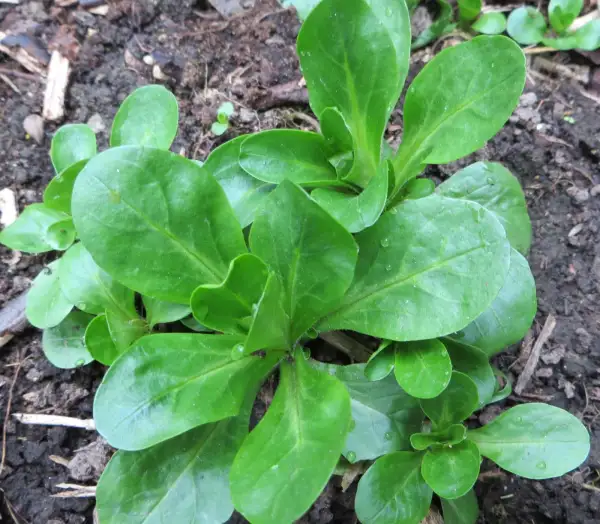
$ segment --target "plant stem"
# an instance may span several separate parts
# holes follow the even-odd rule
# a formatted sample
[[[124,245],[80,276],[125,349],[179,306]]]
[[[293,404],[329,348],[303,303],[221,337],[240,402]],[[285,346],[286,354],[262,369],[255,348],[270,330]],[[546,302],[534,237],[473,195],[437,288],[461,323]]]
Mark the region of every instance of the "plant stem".
[[[319,337],[339,350],[343,352],[356,362],[365,362],[369,360],[372,352],[359,342],[345,333],[338,331],[332,331],[319,334]]]

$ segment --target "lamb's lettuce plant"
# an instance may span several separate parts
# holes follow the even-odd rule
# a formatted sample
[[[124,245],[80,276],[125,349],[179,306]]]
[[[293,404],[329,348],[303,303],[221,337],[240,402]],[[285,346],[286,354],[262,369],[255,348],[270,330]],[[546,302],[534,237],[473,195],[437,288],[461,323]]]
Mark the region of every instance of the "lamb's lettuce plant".
[[[203,166],[168,151],[177,129],[177,100],[160,86],[142,87],[125,100],[114,121],[110,149],[97,154],[94,136],[86,126],[68,126],[55,134],[51,157],[58,173],[44,194],[44,203],[28,207],[15,224],[0,233],[0,242],[31,254],[60,249],[66,251],[35,278],[26,312],[33,325],[44,329],[43,347],[49,359],[59,367],[76,367],[96,360],[110,367],[95,396],[94,415],[98,431],[118,450],[97,485],[97,507],[101,524],[226,522],[235,508],[254,524],[291,523],[308,510],[333,474],[358,461],[366,472],[357,486],[356,513],[362,523],[417,523],[427,514],[435,492],[441,499],[446,522],[476,522],[477,502],[473,490],[483,456],[516,475],[537,479],[557,477],[579,466],[589,453],[589,434],[576,416],[546,404],[517,405],[482,427],[465,423],[475,411],[509,396],[510,384],[501,387],[489,358],[524,336],[536,312],[535,284],[526,258],[532,235],[524,195],[516,178],[499,164],[478,161],[437,186],[421,176],[427,165],[451,162],[479,149],[504,125],[517,103],[525,82],[525,60],[518,44],[503,36],[482,36],[441,52],[425,66],[406,91],[402,144],[395,153],[384,140],[386,124],[399,99],[409,67],[410,25],[405,0],[323,0],[308,16],[298,36],[298,50],[313,109],[321,124],[321,133],[281,129],[235,138],[213,151]],[[367,362],[352,362],[315,338],[332,330],[352,330],[372,337],[376,348]],[[249,431],[251,410],[262,383],[276,373],[278,386],[263,418]]]

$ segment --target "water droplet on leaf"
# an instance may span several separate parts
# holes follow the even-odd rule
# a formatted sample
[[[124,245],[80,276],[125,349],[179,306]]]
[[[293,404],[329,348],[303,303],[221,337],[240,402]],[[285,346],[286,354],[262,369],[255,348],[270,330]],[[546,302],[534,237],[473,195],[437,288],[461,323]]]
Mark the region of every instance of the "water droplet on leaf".
[[[492,186],[495,185],[496,182],[495,181],[492,177],[488,177],[487,179],[487,183]]]
[[[85,360],[83,359],[79,359],[75,362],[75,366],[78,367],[83,366],[85,364]]]
[[[392,270],[392,267],[389,263],[385,268],[388,272]]]
[[[390,441],[392,440],[393,436],[394,435],[390,432],[386,432],[384,436],[385,440]]]
[[[383,238],[380,243],[382,247],[386,248],[387,247],[390,245],[390,242],[388,238]]]
[[[346,456],[347,460],[351,463],[354,463],[356,460],[356,453],[352,451],[349,451]]]
[[[237,344],[232,350],[231,357],[233,360],[237,360],[241,359],[244,355],[244,348],[243,344]]]
[[[539,469],[545,470],[547,466],[547,465],[545,461],[541,461],[537,463],[536,467]]]

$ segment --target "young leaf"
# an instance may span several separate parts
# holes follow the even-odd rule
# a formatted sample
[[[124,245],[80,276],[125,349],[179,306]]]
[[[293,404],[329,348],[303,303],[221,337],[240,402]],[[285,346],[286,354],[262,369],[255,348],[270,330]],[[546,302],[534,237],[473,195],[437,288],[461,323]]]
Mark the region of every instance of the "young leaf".
[[[477,162],[459,171],[437,187],[437,192],[443,196],[473,201],[478,203],[496,215],[506,231],[507,237],[513,247],[524,255],[528,253],[531,243],[531,224],[527,211],[527,207],[524,194],[519,181],[501,164],[489,162]]]
[[[252,223],[257,211],[274,186],[261,181],[249,175],[239,164],[240,148],[247,136],[243,135],[223,144],[211,152],[204,164],[204,168],[217,180],[223,189],[236,216],[242,228]]]
[[[72,218],[68,217],[49,226],[46,232],[46,242],[54,249],[63,251],[69,248],[74,243],[76,236],[76,232],[74,227]]]
[[[482,0],[458,0],[459,12],[459,16],[461,21],[470,21],[474,20],[478,16],[481,11],[482,5]]]
[[[451,380],[447,387],[438,397],[431,399],[423,399],[420,401],[421,407],[430,420],[432,421],[436,429],[442,430],[453,424],[460,423],[471,415],[478,407],[479,403],[477,386],[471,378],[461,372],[453,371]]]
[[[432,490],[423,479],[420,469],[423,453],[401,451],[383,456],[376,461],[359,481],[356,497],[355,506],[356,514],[362,524],[413,524],[421,521],[428,513],[432,497]]]
[[[388,341],[384,341],[378,350],[370,357],[365,369],[365,376],[371,381],[378,381],[384,379],[393,371],[395,363],[395,346]]]
[[[453,31],[456,27],[456,23],[452,23],[453,19],[453,8],[447,0],[437,0],[438,12],[438,17],[416,37],[411,46],[412,50],[417,50],[427,45],[438,38]]]
[[[509,472],[531,479],[546,479],[560,476],[578,467],[587,457],[590,447],[590,437],[585,427],[576,417],[564,410],[550,405],[539,403],[532,403],[514,406],[483,427],[468,432],[468,438],[476,443],[481,453]]]
[[[148,296],[142,296],[143,302],[146,313],[146,320],[151,331],[156,324],[176,322],[186,317],[191,313],[191,309],[188,305],[178,304],[161,300]]]
[[[91,362],[93,358],[86,348],[84,341],[84,334],[87,326],[93,317],[80,311],[72,311],[61,323],[48,329],[44,330],[42,338],[42,348],[45,355],[52,364],[57,367],[63,369],[69,369],[82,366]]]
[[[97,392],[94,404],[94,417],[98,430],[114,447],[130,450],[144,449],[185,432],[199,425],[217,421],[238,414],[248,389],[255,387],[277,362],[279,356],[271,354],[264,358],[250,357],[234,360],[231,354],[232,349],[240,340],[238,336],[185,334],[158,334],[144,337],[117,360],[108,371]]]
[[[583,7],[583,0],[550,0],[548,12],[550,23],[553,29],[558,33],[564,32],[580,14]]]
[[[43,202],[48,207],[64,213],[71,214],[71,203],[73,188],[76,179],[87,163],[87,159],[72,164],[50,181],[43,194]]]
[[[334,153],[344,153],[353,150],[353,138],[344,118],[340,111],[335,107],[324,108],[320,116],[320,123],[321,131],[325,139],[325,142],[330,151]]]
[[[417,179],[413,179],[405,184],[399,194],[399,199],[418,199],[426,197],[432,194],[435,190],[435,183],[429,179],[419,178]]]
[[[509,270],[505,282],[498,295],[489,307],[471,323],[451,337],[462,343],[470,344],[484,351],[490,357],[510,345],[519,341],[531,326],[537,310],[537,306],[535,282],[527,261],[523,256],[513,249],[511,253],[511,260]]]
[[[507,32],[514,40],[523,45],[530,45],[539,43],[543,38],[546,31],[547,27],[544,17],[540,11],[533,7],[525,6],[516,9],[510,13],[507,22]]]
[[[108,310],[106,312],[106,321],[112,339],[119,354],[125,352],[133,343],[144,335],[148,333],[148,326],[144,320],[138,317],[125,316],[121,313]]]
[[[165,88],[159,85],[148,85],[137,89],[127,97],[120,107],[113,122],[110,138],[111,147],[130,145],[140,146],[168,150],[177,134],[178,122],[178,106],[176,98]]]
[[[184,326],[191,330],[195,332],[202,333],[207,333],[212,332],[212,330],[198,323],[196,319],[192,315],[182,319],[181,322]]]
[[[480,33],[488,35],[495,35],[503,33],[506,29],[507,20],[503,12],[488,12],[482,14],[471,26],[472,29]]]
[[[452,371],[452,363],[444,344],[437,339],[394,344],[396,348],[395,359],[395,377],[401,387],[411,396],[424,399],[437,397],[449,384]]]
[[[489,212],[475,203],[431,195],[422,199],[405,201],[382,216],[375,225],[357,235],[360,252],[354,281],[340,306],[321,322],[318,330],[350,329],[373,336],[400,341],[429,339],[461,329],[488,307],[500,290],[509,266],[510,248],[501,225]]]
[[[442,498],[441,500],[443,512],[444,524],[476,524],[479,513],[479,510],[476,496],[474,490],[470,490],[463,496],[455,499],[449,500]]]
[[[453,161],[469,154],[483,146],[505,123],[518,103],[525,81],[525,58],[519,46],[504,36],[479,36],[469,41],[444,50],[426,65],[409,87],[404,104],[404,135],[398,154],[394,161],[397,188],[420,173],[426,164],[441,164]],[[447,78],[449,82],[440,82],[439,78]],[[455,74],[458,67],[462,74]]]
[[[324,314],[340,301],[352,281],[357,257],[357,247],[351,235],[301,189],[289,181],[285,181],[272,192],[265,207],[268,211],[256,218],[250,233],[250,244],[252,252],[264,261],[278,276],[283,284],[284,302],[291,323],[290,340],[296,340]]]
[[[575,36],[577,41],[577,48],[587,51],[594,51],[600,47],[600,20],[596,19],[589,22],[575,32]]]
[[[226,117],[227,118],[232,117],[235,111],[234,105],[230,102],[223,102],[219,107],[217,113]]]
[[[316,189],[311,194],[312,198],[335,218],[351,233],[356,233],[374,224],[380,216],[384,209],[386,203],[388,190],[388,163],[382,163],[376,175],[359,195],[340,192],[330,189]]]
[[[253,177],[267,183],[277,184],[285,180],[290,180],[297,184],[309,186],[338,185],[336,170],[328,161],[329,156],[325,139],[319,134],[297,130],[276,129],[263,132],[250,136],[241,143],[240,149],[239,162],[242,168]]]
[[[465,440],[467,431],[465,426],[461,424],[453,424],[444,430],[425,433],[415,433],[411,435],[410,440],[411,446],[418,451],[422,451],[432,446],[441,445],[448,445],[452,446],[460,443]]]
[[[209,283],[219,284],[225,277],[230,261],[246,250],[242,232],[222,190],[210,174],[193,162],[167,151],[146,148],[122,147],[105,151],[91,160],[76,180],[73,196],[73,215],[77,231],[99,265],[124,284],[140,293],[168,301],[187,304],[197,285]]]
[[[216,136],[220,136],[224,134],[229,128],[229,123],[228,121],[226,122],[213,122],[211,126],[211,132]]]
[[[97,152],[96,137],[93,130],[87,124],[70,124],[63,126],[57,131],[52,139],[50,153],[51,160],[57,174],[61,174],[71,166],[83,160],[86,160],[95,156]]]
[[[402,1],[392,8],[389,0],[382,6],[390,12],[394,21],[398,19],[404,31],[391,37],[388,27],[377,14],[381,8],[371,7],[363,0],[323,0],[311,13],[301,28],[297,43],[299,57],[308,88],[311,107],[318,117],[327,108],[336,107],[343,116],[354,140],[355,162],[346,180],[365,187],[376,173],[380,162],[382,137],[388,118],[396,102],[408,69],[408,55],[410,34],[407,9]]]
[[[279,387],[266,414],[243,443],[233,463],[230,474],[231,492],[235,508],[254,524],[263,524],[291,522],[300,517],[311,505],[323,489],[337,465],[350,424],[350,399],[347,390],[339,380],[309,366],[299,350],[294,363],[282,361]]]
[[[58,269],[61,260],[57,260],[48,264],[35,278],[27,295],[26,310],[26,315],[29,322],[34,326],[41,329],[45,329],[53,327],[61,323],[71,311],[73,307],[73,303],[66,298],[61,289]]]
[[[50,244],[47,237],[48,229],[54,224],[68,218],[66,214],[50,208],[43,204],[32,204],[24,209],[16,221],[0,232],[0,242],[11,249],[35,254],[50,251],[54,249]]]
[[[573,33],[569,33],[559,37],[555,38],[546,38],[542,39],[543,45],[554,49],[559,50],[565,51],[575,49],[579,47],[578,42],[577,32]]]
[[[481,458],[477,446],[469,440],[465,440],[461,443],[451,446],[431,449],[425,453],[421,466],[421,472],[425,480],[437,495],[445,499],[453,499],[461,497],[471,490],[479,475]]]
[[[107,366],[111,366],[121,353],[117,348],[111,336],[107,322],[106,315],[102,314],[94,318],[88,325],[86,329],[84,338],[87,349],[94,359]]]

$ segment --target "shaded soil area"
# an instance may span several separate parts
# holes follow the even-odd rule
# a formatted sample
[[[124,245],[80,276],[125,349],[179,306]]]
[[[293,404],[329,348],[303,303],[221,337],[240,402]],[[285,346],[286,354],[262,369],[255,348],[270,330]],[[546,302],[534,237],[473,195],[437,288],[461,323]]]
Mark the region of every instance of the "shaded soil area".
[[[520,107],[502,132],[481,151],[454,165],[429,167],[429,174],[442,179],[477,158],[502,162],[523,181],[535,230],[530,262],[537,280],[539,311],[530,336],[535,340],[549,314],[556,316],[557,326],[544,349],[534,376],[522,396],[513,395],[503,403],[505,407],[528,401],[547,401],[580,416],[592,433],[592,452],[584,466],[561,479],[537,482],[506,475],[487,463],[477,488],[483,523],[556,523],[589,524],[600,521],[600,491],[594,488],[600,468],[599,428],[600,402],[600,214],[600,104],[581,93],[583,88],[560,77],[554,79],[531,73]],[[259,1],[253,11],[226,21],[202,2],[187,0],[111,0],[106,15],[96,15],[77,7],[58,8],[53,2],[24,1],[18,6],[0,4],[0,32],[31,35],[33,44],[43,50],[59,49],[72,59],[73,73],[67,94],[65,123],[91,121],[97,131],[100,147],[106,147],[111,120],[122,100],[137,86],[159,80],[173,90],[181,104],[180,132],[172,150],[200,159],[220,143],[239,134],[276,127],[312,128],[315,124],[307,104],[293,44],[299,25],[293,12],[284,10],[274,1]],[[66,524],[92,522],[93,498],[56,498],[60,482],[93,486],[111,451],[95,434],[75,429],[25,426],[7,418],[4,469],[0,477],[0,514],[9,522]],[[32,412],[91,418],[92,397],[105,369],[96,364],[72,371],[56,370],[45,360],[40,348],[40,332],[30,329],[0,349],[0,421],[4,421],[10,396],[12,412]],[[18,197],[19,208],[41,200],[42,190],[53,175],[47,151],[56,125],[46,123],[41,144],[26,136],[23,126],[24,117],[41,112],[44,84],[38,76],[8,77],[13,85],[0,81],[0,189],[11,188]],[[16,256],[0,246],[0,305],[22,292],[51,256]],[[302,522],[323,524],[356,522],[352,511],[355,485],[343,494],[336,476]],[[219,105],[230,99],[237,109],[230,130],[221,138],[209,133]],[[519,347],[497,359],[498,366],[516,380],[526,359]],[[401,135],[401,105],[397,106],[388,137],[395,144]],[[480,422],[494,416],[503,406],[492,406],[479,416]],[[0,68],[15,68],[14,62],[0,55]],[[411,74],[423,67],[417,56]],[[236,515],[233,522],[245,522]]]

